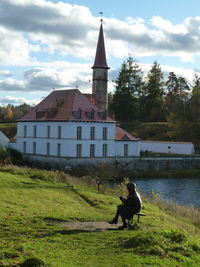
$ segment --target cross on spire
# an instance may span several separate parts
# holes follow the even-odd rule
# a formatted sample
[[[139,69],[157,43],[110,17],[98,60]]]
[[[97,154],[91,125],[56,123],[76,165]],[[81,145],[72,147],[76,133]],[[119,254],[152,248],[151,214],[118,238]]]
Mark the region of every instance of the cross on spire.
[[[100,21],[102,24],[103,21],[103,17],[102,19],[103,15],[103,11],[101,10],[100,9],[99,13],[101,17]]]

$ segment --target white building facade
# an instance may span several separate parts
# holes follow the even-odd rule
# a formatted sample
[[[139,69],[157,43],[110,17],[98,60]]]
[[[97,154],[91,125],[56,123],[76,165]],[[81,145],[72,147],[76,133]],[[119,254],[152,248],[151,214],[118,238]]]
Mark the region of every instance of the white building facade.
[[[60,157],[71,157],[69,158],[78,157],[111,157],[115,156],[115,123],[108,123],[76,122],[72,122],[20,122],[18,123],[16,148],[24,153],[38,155],[44,155]]]

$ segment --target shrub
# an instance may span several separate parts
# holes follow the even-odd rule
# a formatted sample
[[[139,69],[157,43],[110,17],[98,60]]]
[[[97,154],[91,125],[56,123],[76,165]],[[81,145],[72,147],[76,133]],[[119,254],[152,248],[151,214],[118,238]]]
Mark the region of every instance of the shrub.
[[[153,255],[169,257],[174,257],[175,255],[180,258],[181,257],[190,257],[193,255],[198,255],[200,250],[199,245],[194,243],[189,244],[185,235],[184,232],[177,230],[165,230],[167,231],[153,232],[145,232],[136,234],[134,237],[124,240],[122,240],[122,247],[129,249],[133,249],[133,252],[137,254],[148,255]]]
[[[8,149],[1,147],[0,148],[0,164],[6,164],[11,163],[11,157],[9,153]]]
[[[181,243],[185,241],[186,239],[186,237],[183,232],[181,232],[176,230],[172,230],[170,231],[166,231],[164,232],[164,236],[168,238],[172,243]]]
[[[16,164],[21,165],[23,162],[22,154],[18,151],[14,149],[10,148],[6,148],[0,147],[0,164]]]
[[[26,259],[21,265],[21,267],[36,267],[45,266],[45,264],[42,260],[35,258],[28,258],[30,259]]]
[[[7,150],[10,156],[12,164],[16,164],[20,165],[24,163],[22,153],[12,148],[8,148]]]

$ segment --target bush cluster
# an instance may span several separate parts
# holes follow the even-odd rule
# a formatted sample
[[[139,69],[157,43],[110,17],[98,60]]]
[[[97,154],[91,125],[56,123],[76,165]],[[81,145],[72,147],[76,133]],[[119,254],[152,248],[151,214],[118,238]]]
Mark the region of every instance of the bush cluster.
[[[22,155],[19,151],[15,150],[16,149],[8,148],[0,147],[0,163],[1,165],[8,164],[16,164],[20,165],[24,163]]]

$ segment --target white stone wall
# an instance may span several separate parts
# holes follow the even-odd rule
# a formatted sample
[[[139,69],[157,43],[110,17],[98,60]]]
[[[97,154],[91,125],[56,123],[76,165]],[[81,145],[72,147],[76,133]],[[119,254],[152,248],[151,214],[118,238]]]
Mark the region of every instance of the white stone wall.
[[[12,144],[12,147],[22,152],[23,153],[24,142],[26,142],[26,153],[33,154],[33,143],[36,142],[36,154],[41,155],[47,155],[47,143],[50,143],[50,147],[49,156],[57,156],[57,145],[60,144],[61,146],[60,157],[76,157],[76,148],[77,144],[82,144],[82,157],[90,157],[90,144],[95,144],[95,157],[102,157],[102,148],[103,144],[107,144],[108,152],[107,156],[111,157],[115,156],[115,123],[103,123],[81,122],[18,122],[17,135],[17,142]],[[81,140],[77,140],[77,127],[82,127],[82,136]],[[90,127],[95,127],[95,139],[93,140],[90,139]],[[103,127],[107,127],[107,139],[103,141]],[[58,138],[58,126],[61,126],[61,138]],[[24,138],[24,125],[28,126],[27,127],[27,134]],[[34,137],[34,124],[37,128],[37,132],[36,137]],[[47,129],[50,125],[50,136],[48,139]]]
[[[140,141],[117,141],[115,142],[116,156],[119,157],[123,157],[124,155],[124,145],[127,144],[128,146],[128,155],[126,156],[130,157],[135,156],[139,156],[140,152]]]
[[[175,142],[149,141],[141,141],[140,148],[140,150],[144,152],[147,151],[158,153],[167,153],[180,154],[184,154],[189,155],[194,153],[194,147],[192,143],[181,143]]]

